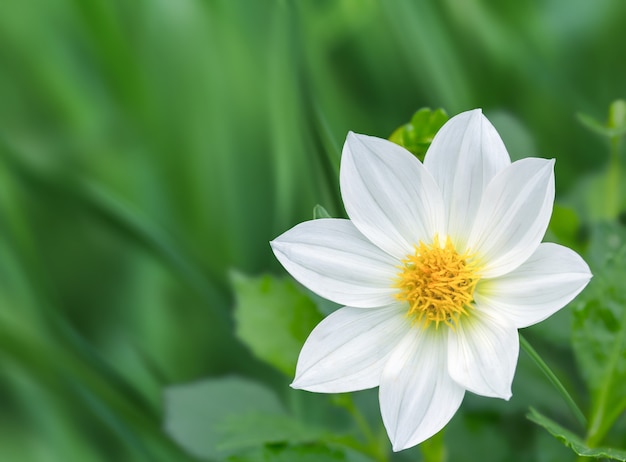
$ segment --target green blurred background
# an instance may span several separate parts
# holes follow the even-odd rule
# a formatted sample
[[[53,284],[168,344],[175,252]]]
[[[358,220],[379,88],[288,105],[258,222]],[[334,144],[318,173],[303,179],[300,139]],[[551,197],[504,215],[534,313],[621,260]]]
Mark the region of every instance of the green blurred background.
[[[626,3],[622,0],[529,0],[506,2],[492,0],[384,1],[174,0],[6,0],[1,7],[0,24],[0,461],[190,460],[162,432],[162,391],[166,386],[229,373],[255,377],[280,389],[288,382],[255,358],[233,337],[231,269],[252,275],[268,271],[282,275],[267,242],[298,222],[310,218],[314,204],[323,204],[334,216],[342,213],[336,175],[341,146],[348,130],[386,137],[422,106],[444,107],[450,115],[480,106],[500,132],[513,158],[537,156],[556,158],[557,201],[573,195],[583,176],[604,170],[608,153],[606,146],[577,122],[574,113],[581,111],[602,119],[611,100],[626,96],[626,62],[624,58]],[[537,343],[546,345],[567,375],[573,366],[567,344],[568,318],[562,318],[531,333]],[[523,410],[542,389],[531,365],[521,395],[531,397],[514,407],[523,423]],[[505,455],[508,443],[496,442],[487,425],[474,433],[475,442]],[[455,425],[476,410],[489,425],[499,425],[498,417],[472,398]],[[513,441],[519,428],[507,429]]]

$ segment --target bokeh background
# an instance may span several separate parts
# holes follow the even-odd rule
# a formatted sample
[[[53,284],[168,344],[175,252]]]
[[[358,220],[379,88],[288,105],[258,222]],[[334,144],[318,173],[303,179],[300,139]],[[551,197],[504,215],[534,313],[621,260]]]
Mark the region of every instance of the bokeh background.
[[[341,147],[348,130],[386,137],[421,107],[444,108],[450,115],[480,106],[499,130],[513,158],[532,156],[556,158],[557,200],[566,204],[586,178],[607,168],[608,144],[580,124],[574,115],[581,111],[603,120],[611,100],[626,96],[626,3],[622,0],[527,0],[512,2],[489,0],[322,0],[318,1],[240,0],[7,0],[0,12],[0,461],[92,461],[193,460],[163,433],[163,389],[169,385],[231,374],[256,378],[282,392],[289,380],[255,358],[233,335],[231,270],[251,275],[284,273],[271,254],[268,241],[300,221],[311,219],[313,206],[320,203],[334,216],[343,214],[336,177]],[[452,442],[471,441],[473,451],[488,451],[493,460],[506,460],[513,451],[523,460],[550,460],[566,456],[558,442],[523,418],[527,407],[553,401],[553,409],[567,411],[522,353],[511,404],[469,397],[451,424]],[[569,317],[566,312],[527,335],[575,391],[581,386],[568,343]],[[459,449],[456,460],[479,460]]]

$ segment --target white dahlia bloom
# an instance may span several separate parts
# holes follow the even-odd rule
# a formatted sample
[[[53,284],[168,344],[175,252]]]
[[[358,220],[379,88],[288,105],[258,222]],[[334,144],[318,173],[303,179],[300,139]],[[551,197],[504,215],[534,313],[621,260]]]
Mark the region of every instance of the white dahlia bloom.
[[[554,160],[528,158],[512,163],[500,136],[478,109],[454,116],[437,133],[422,163],[406,150],[384,139],[350,133],[343,148],[339,183],[348,219],[322,219],[301,223],[270,243],[278,260],[297,281],[323,297],[345,306],[324,319],[311,333],[301,351],[292,388],[328,393],[349,392],[379,386],[379,400],[383,421],[395,452],[418,444],[442,429],[460,406],[466,390],[485,396],[509,399],[519,350],[518,329],[540,322],[567,304],[585,287],[592,275],[586,263],[571,249],[552,243],[541,243],[551,216],[554,198]]]

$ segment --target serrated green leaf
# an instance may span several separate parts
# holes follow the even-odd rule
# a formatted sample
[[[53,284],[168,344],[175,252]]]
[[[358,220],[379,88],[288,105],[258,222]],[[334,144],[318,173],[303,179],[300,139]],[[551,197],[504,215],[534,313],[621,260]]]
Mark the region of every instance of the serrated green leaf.
[[[527,418],[546,429],[547,431],[564,444],[569,447],[577,454],[584,457],[605,458],[622,461],[626,461],[626,450],[603,447],[592,448],[587,445],[580,436],[579,436],[535,410],[532,407],[527,415]]]
[[[412,117],[410,122],[399,127],[393,132],[389,139],[393,142],[407,149],[417,157],[422,160],[435,135],[448,119],[447,113],[442,109],[431,110],[430,108],[420,108]]]
[[[191,454],[200,458],[222,459],[231,453],[226,450],[217,448],[225,437],[223,428],[232,418],[253,413],[265,415],[280,416],[285,415],[285,410],[273,392],[262,385],[253,381],[236,377],[225,377],[227,378],[211,379],[167,388],[164,395],[165,420],[165,430],[174,440]]]
[[[437,132],[449,118],[446,112],[442,109],[431,110],[428,108],[422,108],[415,113],[412,118],[410,124],[414,130],[412,132],[414,141],[431,144],[430,143]]]
[[[234,272],[231,278],[235,292],[236,302],[234,313],[237,337],[250,348],[255,355],[289,376],[293,375],[299,352],[307,337],[315,326],[322,320],[322,316],[311,299],[301,291],[291,279],[281,279],[268,275],[252,278]]]
[[[607,223],[595,226],[592,230],[588,259],[594,277],[588,287],[574,304],[572,341],[577,361],[591,393],[591,409],[589,421],[589,441],[593,444],[599,443],[615,420],[626,407],[626,294],[622,288],[626,277],[626,229],[619,225]]]

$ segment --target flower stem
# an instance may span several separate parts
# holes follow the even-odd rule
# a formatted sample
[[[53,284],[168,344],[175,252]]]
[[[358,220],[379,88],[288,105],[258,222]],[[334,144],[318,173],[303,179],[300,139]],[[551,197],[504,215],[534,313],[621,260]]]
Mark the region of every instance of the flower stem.
[[[619,145],[620,137],[614,137],[610,139],[610,158],[609,167],[607,175],[607,189],[606,204],[608,217],[612,219],[618,216],[620,205],[620,174]]]
[[[586,418],[569,393],[554,373],[524,337],[520,332],[519,337],[521,347],[533,360],[546,376],[555,388],[561,395],[576,418],[583,428],[586,428],[587,424]]]
[[[370,426],[367,420],[355,404],[350,393],[343,393],[335,397],[334,402],[345,409],[353,418],[357,426],[367,441],[366,445],[362,448],[365,453],[373,457],[378,462],[388,462],[388,456],[385,450],[380,445],[380,440]]]
[[[624,127],[626,127],[626,101],[622,100],[616,100],[609,106],[609,115],[607,125],[609,129],[618,130],[609,136],[610,152],[609,168],[607,174],[607,190],[606,205],[609,218],[614,218],[618,216],[620,209],[620,201],[621,197],[620,192],[620,180],[621,174],[620,155],[620,143],[621,139],[624,135]]]

